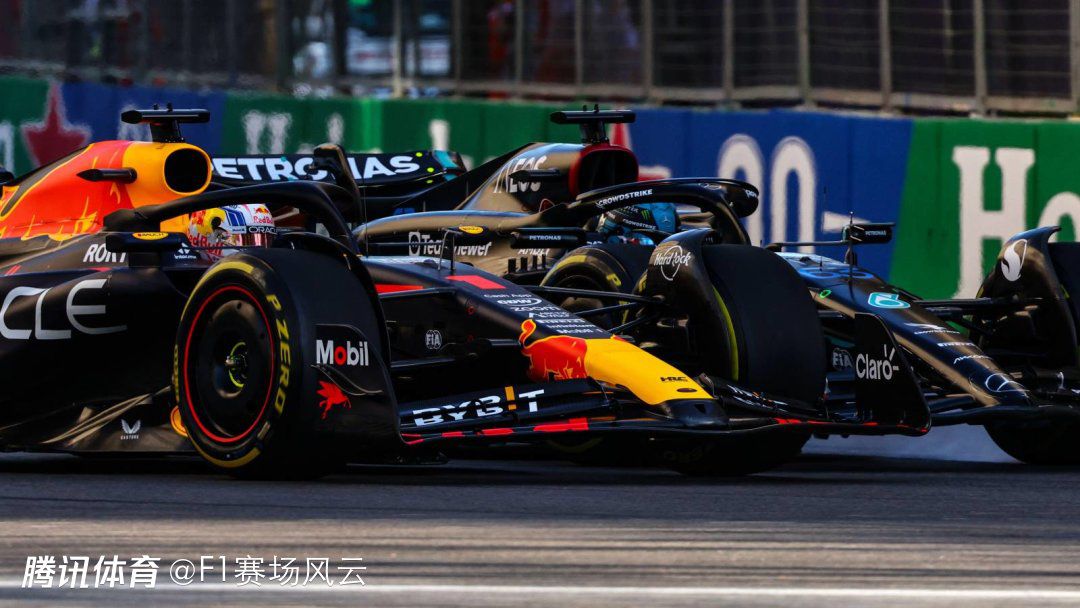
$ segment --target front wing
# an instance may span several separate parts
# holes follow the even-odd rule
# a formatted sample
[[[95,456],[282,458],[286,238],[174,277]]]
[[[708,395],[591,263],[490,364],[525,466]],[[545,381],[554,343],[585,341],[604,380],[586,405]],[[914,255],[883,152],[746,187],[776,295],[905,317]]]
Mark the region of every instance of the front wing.
[[[714,381],[715,401],[691,400],[684,404],[675,403],[666,408],[642,407],[625,393],[607,388],[592,380],[573,380],[513,386],[400,405],[400,431],[405,444],[413,445],[473,440],[491,442],[524,441],[561,434],[595,434],[634,433],[655,436],[690,436],[705,437],[756,432],[790,432],[796,430],[825,433],[879,435],[890,434],[923,435],[929,428],[898,421],[890,422],[853,416],[810,414],[813,409],[809,404],[799,404],[740,389],[732,385]]]

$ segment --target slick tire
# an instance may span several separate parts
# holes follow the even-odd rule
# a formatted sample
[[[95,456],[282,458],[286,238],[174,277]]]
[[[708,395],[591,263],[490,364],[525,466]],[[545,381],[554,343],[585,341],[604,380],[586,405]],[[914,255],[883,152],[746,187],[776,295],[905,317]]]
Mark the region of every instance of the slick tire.
[[[813,403],[823,395],[826,372],[826,346],[818,315],[804,283],[793,269],[779,257],[763,249],[741,245],[713,245],[702,248],[702,254],[723,319],[721,323],[701,323],[691,319],[689,325],[691,341],[697,353],[712,353],[698,362],[705,373],[730,380],[745,388]],[[786,430],[782,432],[731,436],[708,441],[693,441],[662,445],[660,461],[684,474],[720,476],[742,475],[771,469],[796,457],[810,437],[810,433]]]
[[[1005,452],[1014,458],[1026,464],[1063,466],[1080,464],[1080,425],[1073,421],[1047,420],[1025,422],[998,422],[985,425],[987,432],[993,441]]]
[[[217,468],[240,478],[281,479],[316,478],[338,467],[349,453],[313,429],[322,413],[316,396],[315,335],[316,324],[347,324],[359,329],[367,340],[373,364],[381,365],[384,339],[375,306],[360,280],[339,262],[327,256],[300,250],[266,249],[231,255],[209,268],[191,294],[180,320],[174,354],[174,389],[181,417],[193,446],[203,458]]]
[[[543,280],[542,285],[546,286],[626,293],[632,293],[648,264],[651,248],[637,245],[621,244],[603,244],[582,247],[572,251],[562,258]],[[612,301],[604,302],[597,298],[569,297],[555,303],[574,313],[598,308],[616,303]],[[610,328],[622,323],[621,315],[608,314],[589,318],[591,322],[602,327]]]
[[[804,283],[795,271],[777,255],[762,249],[743,245],[715,245],[703,247],[702,253],[716,297],[723,312],[723,323],[711,325],[720,328],[719,332],[705,329],[705,324],[690,322],[691,338],[699,347],[722,344],[726,361],[722,364],[716,359],[701,362],[706,372],[736,382],[743,387],[813,403],[823,395],[826,373],[826,343],[816,309]]]
[[[1050,243],[1049,250],[1051,259],[1054,269],[1063,288],[1068,296],[1067,301],[1074,323],[1080,329],[1080,243]]]
[[[987,424],[986,429],[992,440],[1005,452],[1021,462],[1038,465],[1080,465],[1080,424],[1069,420],[1034,420],[1030,421],[1004,421]],[[1067,302],[1075,324],[1080,328],[1080,243],[1050,243],[1049,250],[1054,269],[1062,286],[1068,295]]]
[[[634,437],[595,437],[584,440],[575,440],[571,438],[549,440],[544,443],[554,457],[566,460],[576,465],[627,468],[634,468],[652,465],[647,438]]]
[[[658,462],[669,468],[688,476],[703,477],[731,477],[747,475],[772,469],[797,457],[810,436],[803,433],[784,430],[767,433],[754,433],[713,440],[674,440],[657,442],[653,448]]]

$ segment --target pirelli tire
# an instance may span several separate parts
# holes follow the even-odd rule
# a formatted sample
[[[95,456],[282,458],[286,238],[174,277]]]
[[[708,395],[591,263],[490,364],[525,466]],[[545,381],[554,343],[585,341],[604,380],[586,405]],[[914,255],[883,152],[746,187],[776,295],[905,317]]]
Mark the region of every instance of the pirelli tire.
[[[546,286],[625,293],[631,293],[647,267],[651,248],[630,244],[612,243],[584,246],[569,252],[550,270],[542,281],[542,285]],[[579,312],[613,304],[613,301],[602,302],[599,298],[579,297],[567,297],[555,303],[572,312]],[[603,327],[612,327],[622,321],[620,317],[606,316],[589,318],[592,322]]]
[[[722,320],[689,319],[688,327],[693,351],[700,354],[699,367],[707,374],[732,381],[744,388],[813,403],[824,393],[826,372],[826,344],[816,309],[804,283],[792,267],[770,251],[744,245],[707,245],[701,251],[713,296],[718,301]],[[719,476],[742,475],[771,469],[796,457],[810,437],[809,433],[787,429],[732,436],[706,441],[664,442],[658,445],[660,460],[672,468],[686,474]]]
[[[1029,421],[1002,421],[988,423],[985,428],[996,445],[1009,455],[1025,464],[1056,466],[1074,466],[1080,464],[1080,425],[1071,420],[1033,420]]]
[[[711,245],[702,248],[702,255],[714,296],[719,303],[722,314],[721,323],[697,323],[692,318],[689,325],[692,339],[700,352],[712,352],[708,348],[724,350],[724,356],[701,361],[708,373],[733,381],[746,388],[813,403],[824,394],[826,372],[826,342],[816,308],[803,281],[792,267],[777,255],[764,249],[742,245]]]
[[[315,328],[321,324],[351,325],[364,333],[371,365],[381,365],[384,340],[374,303],[360,281],[341,263],[325,255],[300,250],[266,249],[231,255],[209,268],[192,292],[182,314],[175,345],[173,387],[183,425],[196,451],[213,466],[237,477],[286,479],[315,478],[338,467],[348,455],[348,446],[339,445],[329,435],[315,431],[324,412],[318,393]]]
[[[985,429],[996,445],[1013,458],[1028,464],[1054,466],[1074,466],[1080,464],[1080,425],[1070,419],[1005,420],[988,423]],[[1080,328],[1080,243],[1050,243],[1049,250],[1054,270],[1067,296],[1067,304],[1075,326]],[[1009,348],[1011,344],[1005,343],[1002,347]]]
[[[688,476],[701,477],[736,477],[766,471],[782,465],[797,457],[809,438],[809,434],[782,429],[774,431],[735,435],[713,440],[693,440],[685,441],[667,440],[657,441],[653,446],[655,457],[664,466]]]

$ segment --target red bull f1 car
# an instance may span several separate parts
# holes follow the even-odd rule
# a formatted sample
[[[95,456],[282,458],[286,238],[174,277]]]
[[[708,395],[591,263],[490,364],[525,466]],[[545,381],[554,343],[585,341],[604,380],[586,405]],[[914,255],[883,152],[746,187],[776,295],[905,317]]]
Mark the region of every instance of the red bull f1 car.
[[[346,461],[378,460],[447,446],[615,436],[640,438],[658,461],[688,473],[737,474],[770,468],[797,452],[809,432],[922,434],[930,421],[907,367],[899,360],[891,381],[857,380],[850,408],[826,405],[820,352],[811,360],[804,349],[824,349],[819,322],[794,269],[770,252],[737,244],[689,250],[709,261],[706,267],[682,256],[654,266],[657,273],[716,273],[714,284],[726,297],[703,301],[717,320],[699,330],[714,332],[718,342],[757,350],[728,352],[725,366],[753,362],[744,383],[688,373],[656,356],[628,329],[645,322],[632,320],[606,330],[505,277],[462,262],[453,252],[490,232],[481,225],[441,233],[447,255],[374,255],[348,226],[366,213],[360,188],[310,181],[245,185],[212,185],[211,159],[181,138],[181,123],[209,120],[207,111],[168,109],[126,111],[123,121],[149,124],[154,142],[100,141],[2,185],[0,220],[0,442],[4,449],[84,453],[197,453],[212,465],[241,476],[308,477]],[[861,317],[856,351],[871,354],[898,347],[874,316]],[[265,216],[295,209],[318,223],[319,231],[291,228],[269,229]],[[727,206],[729,185],[719,182],[691,186],[675,182],[698,198]],[[341,148],[325,145],[315,153],[328,168],[349,166]],[[788,335],[762,313],[766,309],[792,317],[800,332]],[[531,249],[554,233],[526,231],[523,221],[518,245]],[[564,213],[623,200],[604,195],[561,208]],[[229,251],[207,237],[227,222],[234,232]],[[644,293],[619,298],[654,308],[667,296]],[[598,314],[617,314],[623,305],[615,304]]]
[[[1078,328],[1080,309],[1071,296],[1080,290],[1080,244],[1049,243],[1054,227],[1018,235],[1007,243],[977,299],[926,301],[882,280],[856,264],[856,247],[889,241],[893,226],[881,224],[850,225],[839,242],[777,243],[765,250],[753,248],[739,220],[757,209],[757,191],[750,185],[732,180],[697,178],[638,181],[637,161],[631,151],[608,143],[604,123],[634,121],[633,112],[594,111],[554,113],[555,122],[581,125],[582,144],[530,144],[436,185],[425,184],[399,196],[362,195],[367,220],[354,232],[364,252],[417,257],[445,254],[514,282],[623,336],[693,377],[818,404],[821,410],[865,420],[883,420],[922,429],[930,416],[936,424],[982,424],[1003,450],[1026,463],[1080,463],[1080,376]],[[649,204],[674,203],[700,211],[687,222],[661,230],[649,216]],[[640,211],[622,216],[634,237],[614,241],[597,232],[598,222],[630,207]],[[848,247],[847,263],[807,253],[778,253],[790,247]],[[872,408],[899,401],[887,414]]]

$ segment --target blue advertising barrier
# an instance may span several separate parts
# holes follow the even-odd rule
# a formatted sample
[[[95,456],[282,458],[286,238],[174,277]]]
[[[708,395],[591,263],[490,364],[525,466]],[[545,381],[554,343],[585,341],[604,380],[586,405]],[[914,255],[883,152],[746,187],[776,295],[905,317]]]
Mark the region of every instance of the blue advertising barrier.
[[[893,119],[794,111],[746,112],[711,112],[695,110],[641,109],[629,130],[629,141],[648,175],[713,176],[742,179],[757,185],[762,191],[760,210],[744,222],[755,242],[835,239],[852,212],[857,220],[897,221],[902,196],[912,127],[911,119]],[[859,263],[887,277],[894,247],[890,245],[861,248]],[[821,248],[816,252],[838,258],[843,252],[834,248]]]

